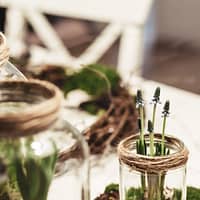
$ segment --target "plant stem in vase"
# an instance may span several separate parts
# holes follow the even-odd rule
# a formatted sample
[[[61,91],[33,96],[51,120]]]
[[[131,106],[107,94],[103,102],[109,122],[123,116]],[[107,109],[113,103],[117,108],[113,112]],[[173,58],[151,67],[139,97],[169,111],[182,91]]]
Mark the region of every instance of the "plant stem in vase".
[[[155,133],[154,129],[157,104],[160,103],[160,88],[158,87],[155,91],[152,101],[153,101],[153,106],[152,121],[148,119],[148,134],[144,134],[144,102],[142,98],[142,93],[139,89],[137,93],[136,103],[139,114],[138,124],[139,130],[139,134],[127,138],[121,141],[118,147],[118,152],[120,164],[120,199],[123,200],[186,200],[186,185],[185,181],[186,169],[186,165],[188,157],[188,151],[183,142],[172,136],[166,135],[167,116],[169,116],[170,102],[166,101],[164,105],[162,114],[163,118],[162,129],[161,133]]]

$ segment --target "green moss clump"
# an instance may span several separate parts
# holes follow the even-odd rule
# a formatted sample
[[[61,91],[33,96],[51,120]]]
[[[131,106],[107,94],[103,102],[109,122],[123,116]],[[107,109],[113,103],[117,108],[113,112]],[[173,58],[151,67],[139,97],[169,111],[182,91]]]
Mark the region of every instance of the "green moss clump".
[[[126,200],[142,200],[144,195],[143,190],[140,188],[130,188],[126,193]]]
[[[132,187],[128,189],[126,193],[126,200],[143,200],[143,197],[144,195],[141,189],[139,188],[134,188]],[[200,200],[200,188],[197,188],[189,186],[188,188],[187,186],[187,200]],[[107,186],[106,187],[104,193],[109,193],[115,191],[115,192],[119,192],[119,185],[113,183]],[[175,190],[174,197],[173,195],[173,200],[180,200],[181,198],[181,191],[179,190]]]
[[[119,191],[119,185],[114,183],[111,184],[107,186],[106,187],[104,191],[105,193],[109,193],[115,191]]]
[[[116,71],[116,70],[110,68],[106,66],[99,64],[92,64],[82,68],[80,71],[76,72],[71,75],[66,75],[65,84],[64,82],[63,90],[66,96],[68,92],[69,92],[76,89],[79,89],[84,91],[90,95],[97,97],[98,97],[108,92],[108,83],[106,82],[106,78],[109,82],[112,90],[116,88],[119,84],[120,80],[120,77]]]
[[[188,187],[187,188],[187,200],[200,200],[200,188]]]

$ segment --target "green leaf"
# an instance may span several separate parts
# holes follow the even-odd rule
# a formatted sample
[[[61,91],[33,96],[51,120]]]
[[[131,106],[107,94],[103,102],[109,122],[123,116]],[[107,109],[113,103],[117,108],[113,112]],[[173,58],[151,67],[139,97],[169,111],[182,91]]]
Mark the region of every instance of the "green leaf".
[[[16,168],[16,178],[21,194],[23,198],[23,200],[29,200],[29,188],[27,188],[27,182],[26,175],[24,173],[21,161],[20,160],[16,158],[14,162],[13,162]]]
[[[32,200],[36,199],[40,186],[41,183],[40,182],[39,174],[40,170],[36,161],[32,158],[29,158],[25,161],[24,166],[25,170],[26,168],[27,186],[27,190],[29,191],[29,195],[28,195],[30,199],[30,200],[34,199]]]
[[[27,149],[30,147],[29,145],[26,146],[27,150],[27,153],[25,157],[16,157],[13,162],[12,165],[10,172],[11,172],[12,177],[16,177],[16,181],[23,200],[46,200],[50,184],[52,180],[54,174],[55,166],[57,159],[57,155],[58,153],[55,145],[53,142],[54,150],[54,151],[51,155],[44,157],[35,156],[31,149]]]

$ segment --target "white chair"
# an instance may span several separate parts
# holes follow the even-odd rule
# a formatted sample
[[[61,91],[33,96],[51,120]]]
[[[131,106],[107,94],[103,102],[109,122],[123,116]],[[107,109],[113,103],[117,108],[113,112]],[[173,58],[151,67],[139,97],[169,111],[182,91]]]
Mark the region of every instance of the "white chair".
[[[115,40],[121,36],[118,61],[118,69],[123,79],[127,80],[132,73],[139,74],[143,53],[143,38],[144,26],[153,2],[153,0],[100,0],[36,0],[0,0],[0,7],[8,7],[6,29],[6,34],[10,43],[11,54],[15,56],[19,55],[25,47],[23,38],[26,30],[25,21],[26,20],[30,23],[39,37],[48,49],[42,48],[38,46],[31,46],[31,61],[33,65],[44,63],[55,64],[62,64],[70,66],[78,67],[82,64],[96,63],[115,41]],[[105,22],[109,24],[106,27],[86,50],[78,57],[74,57],[71,55],[47,20],[43,15],[44,13],[53,15],[83,19],[100,22]]]

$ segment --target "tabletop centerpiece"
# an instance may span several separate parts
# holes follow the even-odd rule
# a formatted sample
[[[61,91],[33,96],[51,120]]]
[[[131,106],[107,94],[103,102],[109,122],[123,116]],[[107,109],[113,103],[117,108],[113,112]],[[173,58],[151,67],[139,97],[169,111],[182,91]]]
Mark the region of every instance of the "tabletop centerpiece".
[[[162,115],[163,119],[162,126],[162,133],[154,133],[155,118],[157,106],[160,101],[160,87],[156,88],[152,101],[153,109],[152,120],[148,120],[148,134],[145,134],[144,125],[145,127],[144,112],[144,102],[141,89],[137,91],[136,104],[138,110],[139,116],[138,120],[139,134],[131,136],[121,141],[118,147],[118,153],[120,164],[120,200],[186,200],[186,165],[188,158],[188,151],[183,142],[174,136],[168,135],[165,132],[167,121],[167,117],[169,116],[170,102],[166,101],[164,105]]]

